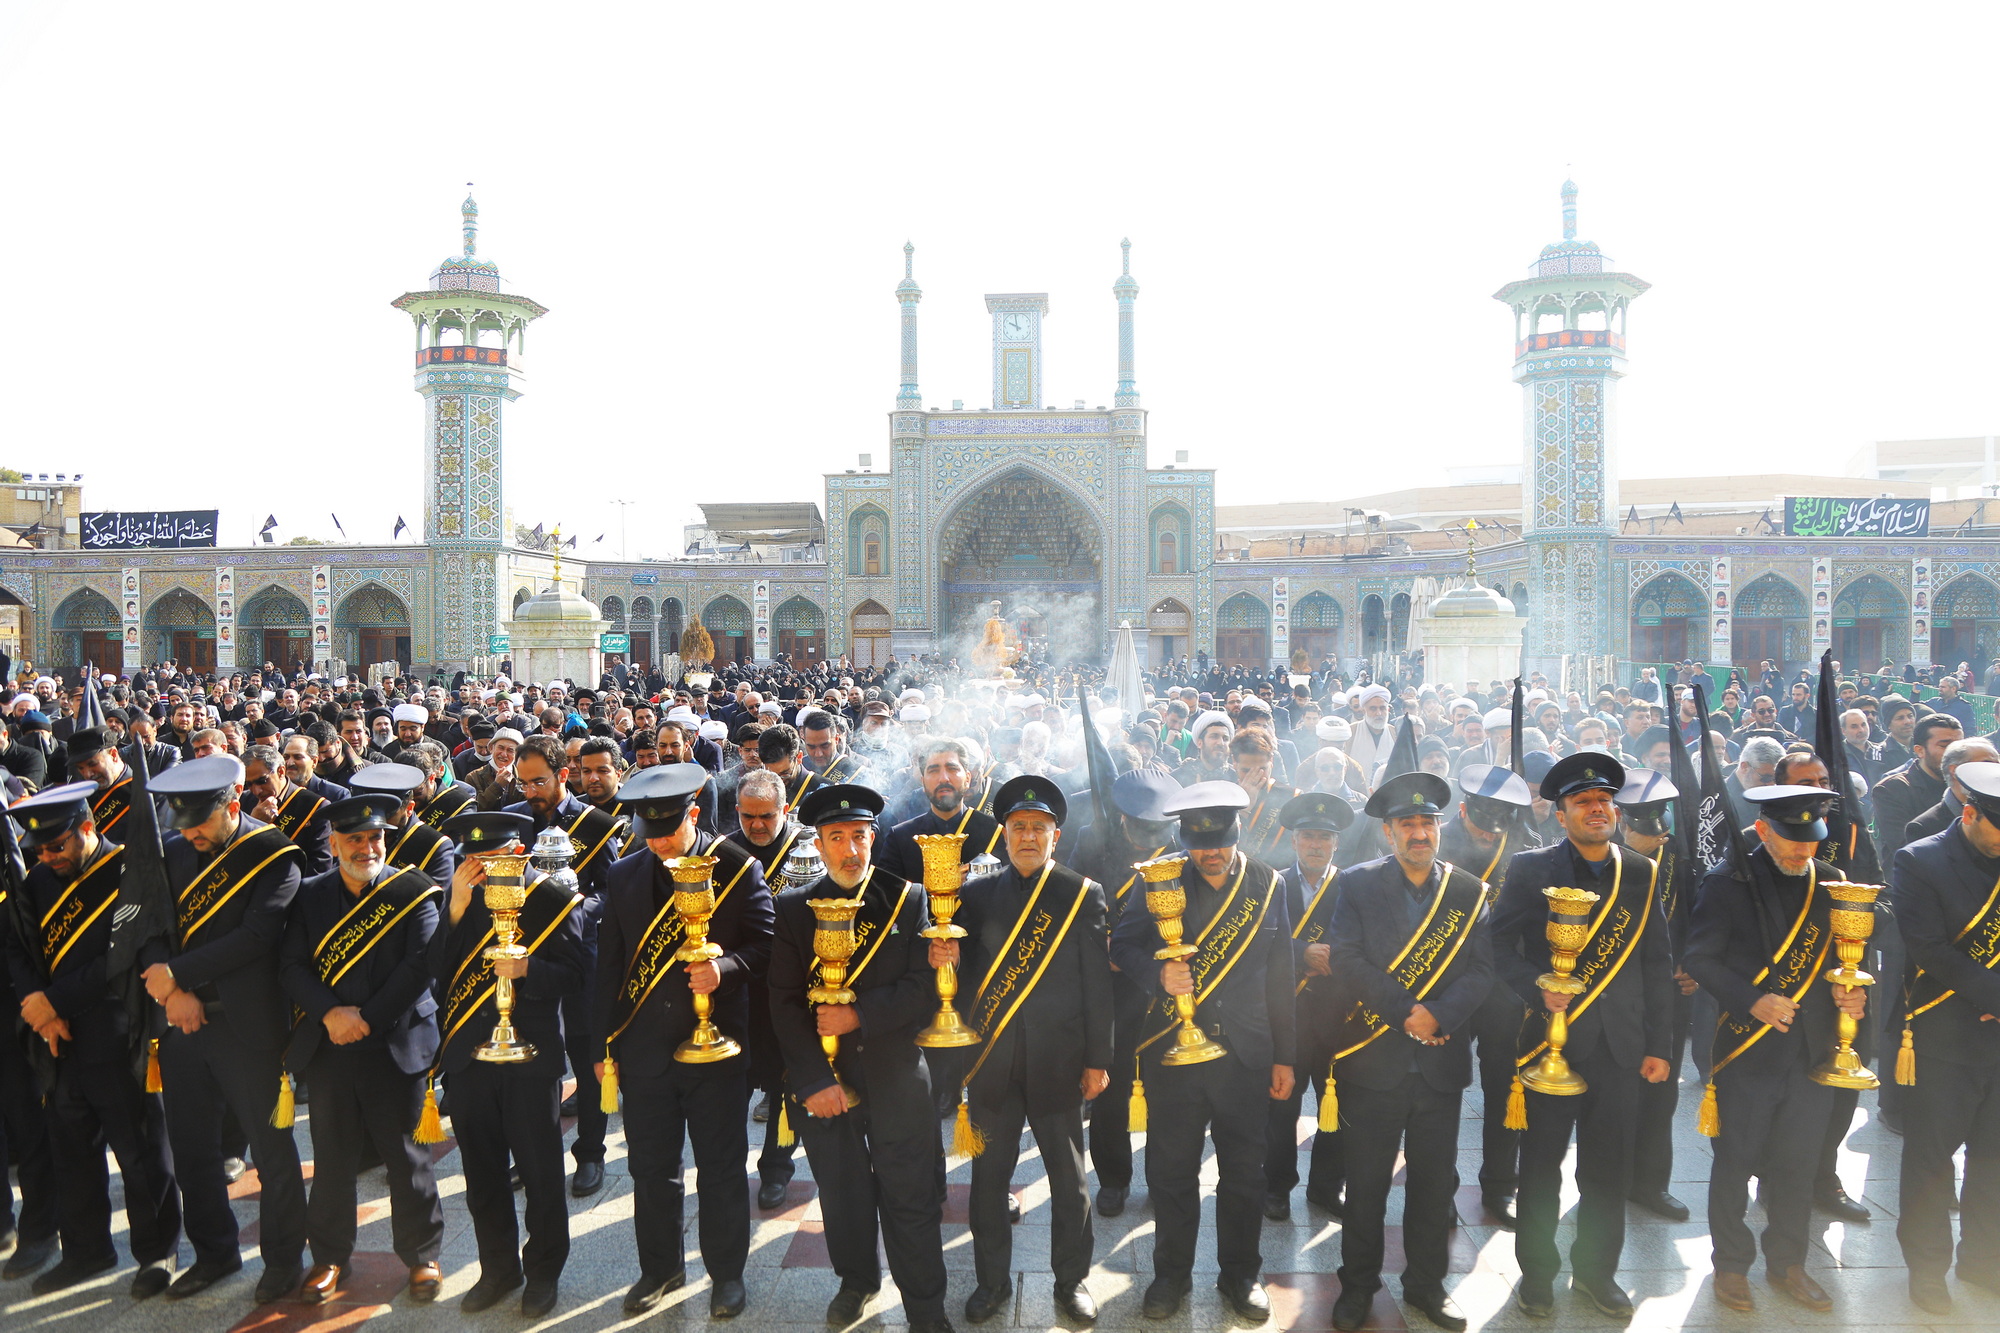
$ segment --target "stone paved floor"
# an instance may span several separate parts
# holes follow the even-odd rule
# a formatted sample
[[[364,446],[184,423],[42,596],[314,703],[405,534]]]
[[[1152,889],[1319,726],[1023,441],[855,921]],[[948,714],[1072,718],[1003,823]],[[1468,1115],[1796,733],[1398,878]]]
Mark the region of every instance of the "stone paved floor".
[[[187,1302],[132,1302],[125,1293],[131,1266],[57,1297],[33,1298],[24,1281],[0,1285],[0,1330],[45,1329],[97,1333],[331,1330],[369,1322],[371,1333],[449,1327],[573,1332],[647,1324],[621,1316],[621,1294],[637,1275],[629,1228],[632,1200],[619,1121],[613,1119],[606,1188],[592,1200],[571,1200],[572,1250],[557,1311],[544,1321],[528,1321],[511,1301],[479,1316],[461,1315],[455,1303],[476,1278],[475,1250],[453,1143],[442,1145],[439,1169],[446,1210],[445,1293],[436,1306],[413,1305],[401,1291],[407,1275],[390,1252],[386,1184],[380,1169],[362,1176],[358,1273],[341,1300],[326,1307],[251,1304],[259,1263],[249,1249],[243,1274]],[[1698,1086],[1684,1087],[1677,1145],[1676,1192],[1694,1211],[1693,1220],[1676,1226],[1633,1208],[1620,1276],[1639,1303],[1634,1329],[1867,1327],[1874,1333],[1930,1327],[2000,1326],[2000,1298],[1954,1282],[1956,1311],[1948,1318],[1929,1317],[1909,1302],[1894,1227],[1899,1140],[1870,1122],[1872,1095],[1842,1157],[1843,1180],[1876,1213],[1872,1224],[1845,1225],[1816,1216],[1812,1269],[1837,1302],[1832,1315],[1816,1315],[1791,1305],[1752,1277],[1760,1307],[1755,1315],[1732,1314],[1713,1300],[1703,1206],[1711,1151],[1693,1129]],[[775,1214],[756,1214],[746,1281],[750,1304],[741,1327],[821,1333],[824,1307],[837,1286],[827,1263],[811,1176],[801,1152],[787,1205]],[[1098,1257],[1088,1285],[1101,1305],[1100,1329],[1179,1333],[1239,1326],[1213,1290],[1213,1232],[1204,1232],[1193,1294],[1180,1316],[1156,1325],[1140,1317],[1139,1304],[1150,1270],[1152,1219],[1142,1188],[1135,1188],[1132,1205],[1120,1219],[1094,1218]],[[1327,1329],[1340,1257],[1339,1224],[1305,1205],[1302,1189],[1294,1192],[1292,1222],[1265,1225],[1261,1246],[1276,1328]],[[1510,1233],[1480,1223],[1476,1188],[1468,1187],[1459,1200],[1466,1219],[1453,1248],[1454,1294],[1475,1329],[1534,1327],[1510,1302],[1517,1271]],[[1015,1234],[1016,1291],[1011,1310],[984,1327],[1058,1328],[1051,1297],[1046,1187],[1030,1140],[1016,1179],[1024,1216]],[[966,1163],[954,1161],[944,1234],[953,1321],[963,1330],[962,1303],[971,1289],[971,1241],[965,1218]],[[689,1285],[649,1319],[670,1326],[707,1324],[707,1289],[694,1243],[694,1198],[687,1217]],[[1388,1288],[1377,1297],[1371,1329],[1431,1328],[1393,1297],[1401,1255],[1391,1226]],[[1596,1329],[1613,1324],[1559,1287],[1556,1327]],[[1465,1181],[1477,1178],[1477,1095],[1467,1099],[1460,1168]],[[892,1283],[885,1282],[861,1329],[904,1324]],[[253,1223],[255,1173],[237,1187],[239,1216]],[[297,1131],[302,1153],[310,1150],[305,1108]],[[1400,1216],[1400,1199],[1391,1196],[1390,1220]]]

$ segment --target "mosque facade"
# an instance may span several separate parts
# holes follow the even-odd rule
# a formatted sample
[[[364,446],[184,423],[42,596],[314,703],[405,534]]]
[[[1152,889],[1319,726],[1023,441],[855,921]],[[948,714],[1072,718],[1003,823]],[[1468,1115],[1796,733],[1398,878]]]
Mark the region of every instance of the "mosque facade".
[[[520,548],[505,529],[504,419],[522,390],[526,328],[548,309],[504,288],[497,265],[477,252],[477,206],[463,203],[461,249],[391,304],[412,321],[414,386],[423,402],[424,543],[419,545],[261,546],[162,551],[0,550],[0,602],[22,606],[23,653],[46,669],[170,660],[225,672],[270,662],[491,669],[508,653],[513,613],[554,579],[593,603],[628,661],[659,661],[698,616],[725,661],[846,659],[858,664],[964,647],[994,608],[1026,639],[1088,654],[1129,623],[1149,661],[1200,655],[1258,667],[1331,657],[1350,663],[1421,645],[1429,598],[1461,580],[1463,546],[1383,554],[1243,558],[1218,550],[1214,470],[1151,461],[1137,370],[1137,295],[1128,241],[1110,294],[1116,306],[1120,374],[1109,404],[1049,405],[1042,392],[1046,293],[990,293],[991,399],[988,407],[926,407],[919,384],[919,288],[912,246],[894,294],[900,317],[900,385],[887,417],[887,467],[823,476],[824,546],[767,560],[553,561],[548,553]],[[1682,659],[1801,667],[1829,646],[1845,663],[1989,661],[2000,654],[2000,545],[1988,538],[1634,534],[1620,522],[1615,393],[1627,369],[1626,313],[1649,286],[1577,236],[1575,185],[1564,184],[1562,237],[1495,295],[1514,315],[1513,373],[1524,394],[1519,523],[1477,549],[1478,576],[1525,618],[1524,664],[1553,672],[1578,655],[1618,658],[1618,669]]]

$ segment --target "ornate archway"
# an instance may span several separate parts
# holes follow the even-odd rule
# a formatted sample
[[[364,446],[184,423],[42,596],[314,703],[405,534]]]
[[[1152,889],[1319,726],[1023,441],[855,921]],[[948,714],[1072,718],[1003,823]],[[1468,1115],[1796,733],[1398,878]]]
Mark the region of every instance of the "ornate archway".
[[[99,670],[119,671],[122,662],[121,617],[113,602],[93,589],[81,588],[67,596],[57,608],[51,622],[51,646],[58,666],[77,669],[88,663]]]
[[[268,662],[287,669],[293,661],[310,658],[310,618],[304,600],[291,590],[275,585],[268,585],[240,603],[236,627],[238,659],[245,669],[259,667]]]
[[[1761,661],[1773,661],[1781,673],[1789,672],[1792,664],[1803,664],[1809,652],[1807,600],[1797,586],[1775,574],[1766,574],[1745,585],[1735,598],[1732,622],[1732,655],[1735,665],[1745,669],[1746,678],[1754,680]]]
[[[1960,661],[1968,661],[1982,677],[1988,664],[2000,655],[2000,588],[1983,576],[1969,573],[1961,575],[1938,591],[1932,605],[1932,660],[1953,667]]]
[[[1325,592],[1314,591],[1296,600],[1292,607],[1289,621],[1291,650],[1295,653],[1303,651],[1310,662],[1316,664],[1324,659],[1339,657],[1344,614],[1340,603]]]
[[[825,621],[820,608],[803,596],[794,596],[776,607],[772,615],[773,648],[776,653],[784,655],[796,666],[803,667],[817,663],[825,654]]]
[[[856,667],[884,666],[891,654],[893,617],[887,609],[874,600],[866,600],[855,607],[850,618],[849,658]]]
[[[411,619],[407,608],[399,597],[371,581],[350,593],[334,611],[335,647],[359,668],[379,662],[395,662],[407,670],[412,660]]]
[[[1693,581],[1680,574],[1667,571],[1647,582],[1631,600],[1630,659],[1638,664],[1669,664],[1706,656],[1698,647],[1707,641],[1708,619],[1702,592]]]
[[[1903,594],[1878,575],[1867,574],[1846,585],[1832,600],[1831,644],[1834,657],[1848,672],[1875,671],[1886,658],[1900,663],[1909,656],[1910,607]],[[1816,593],[1814,617],[1825,614],[1818,607]]]
[[[716,664],[746,663],[753,659],[754,649],[750,635],[750,615],[747,606],[734,596],[724,595],[711,600],[701,613],[700,620],[712,639]]]
[[[1263,601],[1247,592],[1239,592],[1222,603],[1217,612],[1217,658],[1223,666],[1239,665],[1260,670],[1270,665],[1270,611]]]
[[[141,653],[142,662],[171,660],[183,667],[202,672],[213,672],[215,663],[216,631],[213,612],[206,602],[186,588],[176,587],[153,601],[146,611]]]
[[[1100,524],[1083,504],[1051,480],[1025,468],[1016,468],[976,488],[949,516],[939,530],[940,620],[947,637],[976,634],[988,617],[991,602],[1000,601],[1004,618],[1018,607],[1032,606],[1042,618],[1042,630],[1059,654],[1095,655],[1103,644],[1103,534]]]
[[[1181,657],[1191,656],[1192,616],[1187,606],[1175,598],[1166,598],[1154,605],[1149,612],[1147,619],[1148,647],[1148,664],[1158,666]]]

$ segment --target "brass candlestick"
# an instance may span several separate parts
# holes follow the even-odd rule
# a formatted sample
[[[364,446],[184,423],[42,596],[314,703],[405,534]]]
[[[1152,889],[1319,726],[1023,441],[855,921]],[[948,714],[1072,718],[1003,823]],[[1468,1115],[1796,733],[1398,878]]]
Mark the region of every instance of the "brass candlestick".
[[[674,955],[674,960],[686,965],[717,959],[725,951],[707,940],[708,925],[716,909],[716,895],[711,872],[720,859],[713,856],[685,856],[665,862],[674,882],[675,909],[683,925],[686,941]],[[711,1021],[712,996],[695,992],[692,997],[696,1026],[692,1035],[675,1049],[674,1058],[678,1062],[699,1064],[723,1061],[742,1053],[738,1042],[720,1033]]]
[[[923,858],[923,879],[934,924],[920,932],[927,940],[957,940],[965,938],[968,932],[951,922],[959,906],[964,875],[960,859],[965,834],[916,835],[914,839]],[[944,964],[936,968],[936,986],[941,1004],[931,1024],[915,1038],[918,1047],[945,1049],[966,1047],[980,1043],[981,1035],[966,1024],[952,1004],[958,989],[956,965]]]
[[[857,948],[855,919],[864,902],[861,896],[849,899],[810,898],[809,904],[816,918],[813,947],[819,967],[819,983],[808,990],[807,997],[811,1003],[825,1005],[852,1005],[856,998],[854,992],[845,986],[847,965]],[[859,1096],[841,1081],[835,1061],[839,1050],[839,1036],[822,1034],[820,1041],[836,1083],[844,1094],[849,1110],[859,1105]]]
[[[529,953],[520,943],[519,917],[527,897],[526,870],[530,857],[520,853],[501,853],[480,856],[487,872],[484,884],[484,903],[492,917],[494,934],[498,942],[485,950],[482,957],[489,962],[524,959]],[[519,1041],[511,1019],[514,1005],[514,983],[511,978],[495,975],[495,999],[499,1017],[489,1040],[475,1049],[475,1059],[492,1063],[521,1063],[533,1060],[538,1052],[533,1044]]]
[[[1145,881],[1145,904],[1154,918],[1164,946],[1154,952],[1154,958],[1164,961],[1185,959],[1199,951],[1195,945],[1182,942],[1186,892],[1179,882],[1186,856],[1182,853],[1142,862],[1136,866]],[[1226,1048],[1211,1039],[1194,1021],[1196,1002],[1192,993],[1173,997],[1180,1024],[1173,1046],[1162,1055],[1162,1065],[1175,1066],[1203,1063],[1227,1055]]]
[[[1536,979],[1539,989],[1572,996],[1584,993],[1584,984],[1572,976],[1576,961],[1588,938],[1590,909],[1600,900],[1596,892],[1553,885],[1542,890],[1551,907],[1546,933],[1551,952],[1551,971]],[[1528,1088],[1550,1095],[1579,1095],[1587,1090],[1587,1082],[1570,1068],[1563,1053],[1567,1038],[1568,1010],[1549,1013],[1546,1038],[1547,1052],[1537,1065],[1521,1074],[1521,1082]]]
[[[1874,906],[1883,886],[1837,881],[1822,884],[1836,903],[1830,912],[1830,925],[1840,965],[1823,973],[1824,979],[1835,986],[1864,987],[1874,984],[1875,977],[1858,967],[1875,924]],[[1858,1030],[1858,1020],[1840,1010],[1837,1021],[1837,1045],[1826,1061],[1811,1071],[1810,1077],[1819,1084],[1838,1088],[1866,1090],[1880,1087],[1879,1078],[1861,1062],[1853,1046]]]

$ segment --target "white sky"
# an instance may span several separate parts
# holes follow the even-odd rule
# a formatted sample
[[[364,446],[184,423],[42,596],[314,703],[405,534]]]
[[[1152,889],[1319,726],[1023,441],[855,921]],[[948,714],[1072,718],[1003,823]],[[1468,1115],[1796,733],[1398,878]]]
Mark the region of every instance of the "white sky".
[[[1333,498],[1440,479],[1442,467],[1519,460],[1510,313],[1490,296],[1559,236],[1559,182],[1580,182],[1582,234],[1655,287],[1634,308],[1621,425],[1626,476],[1842,470],[1864,441],[1997,430],[1991,10],[1961,5],[966,5],[106,5],[14,0],[0,8],[0,246],[11,316],[0,327],[0,461],[34,471],[83,471],[90,508],[222,508],[224,543],[246,542],[268,511],[292,534],[384,540],[397,514],[421,521],[421,402],[411,390],[411,326],[387,304],[458,247],[457,206],[470,179],[482,210],[481,252],[551,313],[530,329],[527,391],[508,413],[508,498],[518,519],[581,533],[585,555],[615,553],[625,497],[632,553],[673,554],[696,501],[823,500],[819,473],[885,454],[897,374],[897,284],[904,239],[917,243],[926,403],[989,402],[984,292],[1047,291],[1045,399],[1111,402],[1119,238],[1132,237],[1139,298],[1139,372],[1156,464],[1180,449],[1218,469],[1221,503]]]

